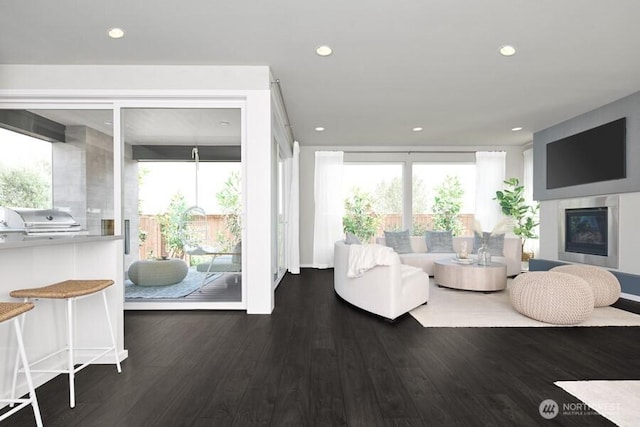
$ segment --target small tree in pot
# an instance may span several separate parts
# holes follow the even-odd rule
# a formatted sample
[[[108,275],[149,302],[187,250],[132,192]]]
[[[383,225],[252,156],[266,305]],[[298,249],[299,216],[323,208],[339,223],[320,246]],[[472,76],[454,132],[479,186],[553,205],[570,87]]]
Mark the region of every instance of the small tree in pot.
[[[501,207],[502,212],[505,216],[513,218],[516,221],[512,232],[521,239],[523,251],[522,252],[523,261],[527,261],[533,255],[524,252],[524,245],[527,239],[537,239],[538,237],[535,233],[535,229],[539,223],[538,215],[539,205],[537,202],[532,205],[527,204],[524,197],[524,186],[520,185],[518,178],[511,178],[503,182],[508,187],[501,191],[497,191],[494,200],[497,200]]]

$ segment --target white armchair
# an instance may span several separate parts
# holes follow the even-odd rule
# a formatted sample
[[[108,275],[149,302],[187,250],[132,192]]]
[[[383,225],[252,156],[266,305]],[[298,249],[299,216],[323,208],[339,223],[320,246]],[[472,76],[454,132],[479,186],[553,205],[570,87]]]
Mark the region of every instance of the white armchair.
[[[394,259],[390,266],[377,266],[365,272],[362,276],[354,278],[348,278],[349,246],[342,241],[337,241],[334,246],[334,290],[344,300],[355,306],[388,319],[393,320],[405,313],[427,302],[429,293],[429,277],[422,269],[402,264],[397,254],[393,253]]]

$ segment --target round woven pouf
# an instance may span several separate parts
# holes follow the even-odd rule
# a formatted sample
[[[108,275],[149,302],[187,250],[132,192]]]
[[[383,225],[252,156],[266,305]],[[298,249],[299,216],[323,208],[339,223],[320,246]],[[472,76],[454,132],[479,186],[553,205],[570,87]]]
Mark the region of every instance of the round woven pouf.
[[[621,292],[621,287],[617,278],[609,271],[605,269],[593,266],[581,265],[575,265],[565,265],[554,267],[550,271],[566,273],[580,277],[586,281],[591,286],[594,296],[594,307],[600,307],[608,306],[614,303],[619,299]]]
[[[178,283],[184,279],[188,272],[188,265],[181,259],[171,258],[169,259],[147,260],[139,260],[132,263],[128,270],[129,279],[136,285],[141,286],[161,286],[172,285]]]
[[[526,316],[542,322],[560,325],[570,325],[579,323],[587,319],[594,309],[594,296],[588,283],[583,279],[574,275],[558,272],[545,272],[539,271],[520,274],[514,279],[510,287],[510,297],[512,306],[519,312]]]

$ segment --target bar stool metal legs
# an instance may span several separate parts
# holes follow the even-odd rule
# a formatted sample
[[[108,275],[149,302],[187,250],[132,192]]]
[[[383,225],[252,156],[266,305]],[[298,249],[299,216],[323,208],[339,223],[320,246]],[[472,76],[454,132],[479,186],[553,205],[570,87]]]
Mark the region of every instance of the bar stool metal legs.
[[[32,298],[66,299],[66,317],[67,323],[66,327],[67,343],[66,347],[39,360],[32,363],[32,367],[56,355],[66,351],[67,355],[66,369],[32,369],[32,372],[67,373],[69,380],[69,403],[71,408],[75,407],[75,374],[108,353],[113,352],[118,373],[122,372],[117,351],[115,336],[111,322],[106,294],[106,288],[115,282],[108,280],[68,280],[47,287],[19,290],[10,292],[11,297],[23,298],[27,301]],[[111,340],[111,347],[85,348],[77,348],[75,342],[75,304],[77,300],[99,293],[102,294],[105,316]],[[75,368],[75,357],[78,350],[102,351],[87,362]]]
[[[13,325],[18,345],[18,359],[21,361],[26,378],[29,392],[27,398],[0,399],[0,402],[9,403],[13,408],[0,416],[0,421],[7,418],[26,406],[31,405],[33,410],[37,426],[41,427],[43,425],[35,391],[24,346],[21,327],[19,319],[21,316],[24,320],[25,313],[35,306],[31,303],[0,303],[0,323],[8,320],[12,320]],[[13,407],[16,403],[18,406]]]

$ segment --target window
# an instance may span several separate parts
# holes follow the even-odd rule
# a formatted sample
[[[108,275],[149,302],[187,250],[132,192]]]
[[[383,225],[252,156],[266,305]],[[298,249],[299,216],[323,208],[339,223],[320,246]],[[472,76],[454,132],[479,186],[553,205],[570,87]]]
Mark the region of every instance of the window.
[[[36,138],[0,128],[0,147],[2,154],[0,161],[0,206],[27,208],[52,208],[52,144]]]
[[[346,226],[372,228],[375,223],[375,236],[381,236],[383,232],[411,228],[413,235],[423,235],[425,231],[449,226],[450,222],[443,220],[443,212],[448,213],[449,204],[445,209],[435,203],[436,194],[445,186],[453,186],[457,189],[458,209],[453,221],[459,224],[457,235],[471,235],[473,231],[475,204],[475,191],[476,165],[471,162],[405,162],[388,162],[344,163],[343,195],[345,199],[345,221],[349,221],[349,210],[356,212],[362,217],[359,221],[353,220]],[[404,184],[405,168],[410,168],[412,181],[409,186]],[[406,197],[402,191],[411,188],[411,197]],[[370,235],[364,230],[358,230],[365,236]],[[447,188],[444,193],[451,194],[451,188]],[[368,215],[370,220],[362,220]],[[403,212],[410,205],[410,210]],[[374,241],[368,237],[364,240]]]
[[[351,201],[353,206],[356,210],[363,206],[370,205],[372,212],[376,217],[376,221],[358,225],[358,227],[370,228],[374,227],[375,236],[381,236],[384,230],[400,230],[403,226],[402,216],[403,210],[402,174],[403,170],[403,164],[375,163],[345,163],[343,169],[343,194],[346,201]],[[367,236],[367,230],[359,230]],[[347,208],[344,215],[348,214]]]
[[[412,210],[413,235],[423,235],[426,230],[438,229],[443,227],[448,228],[453,223],[458,235],[472,235],[475,206],[475,190],[476,168],[474,163],[413,163],[412,168],[413,181]],[[443,193],[451,198],[441,203],[436,203],[436,196],[442,197]],[[457,220],[446,218],[451,212],[457,216]]]

